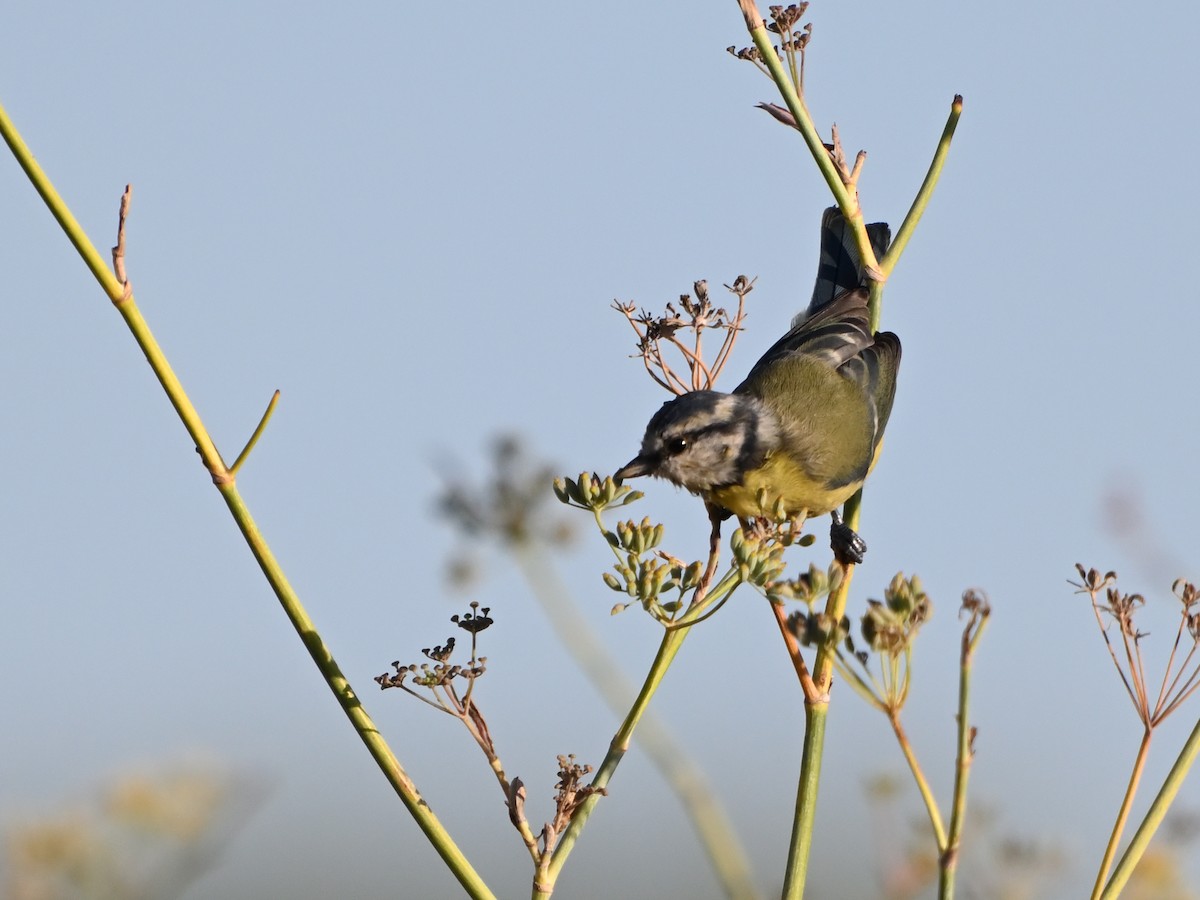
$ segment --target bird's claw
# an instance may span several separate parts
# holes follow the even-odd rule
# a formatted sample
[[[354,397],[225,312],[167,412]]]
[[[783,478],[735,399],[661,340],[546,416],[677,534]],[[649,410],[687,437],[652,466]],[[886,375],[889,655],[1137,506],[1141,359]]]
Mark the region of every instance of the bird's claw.
[[[838,513],[835,511],[831,513],[832,521],[830,532],[831,546],[835,559],[844,566],[862,564],[868,546],[856,532],[842,521]]]

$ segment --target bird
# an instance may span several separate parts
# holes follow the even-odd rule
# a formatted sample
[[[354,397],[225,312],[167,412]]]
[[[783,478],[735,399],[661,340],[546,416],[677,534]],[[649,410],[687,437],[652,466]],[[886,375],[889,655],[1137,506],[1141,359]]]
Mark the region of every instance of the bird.
[[[838,207],[830,207],[822,217],[820,262],[811,303],[730,394],[711,390],[692,390],[667,401],[649,420],[638,455],[614,474],[620,480],[649,475],[664,479],[703,498],[712,513],[724,519],[733,514],[745,523],[776,517],[781,510],[788,518],[812,518],[832,514],[831,536],[835,557],[844,562],[861,562],[867,546],[840,518],[837,510],[861,487],[876,461],[893,404],[901,352],[900,340],[893,332],[871,332],[866,276],[854,237]],[[887,223],[873,223],[866,228],[877,259],[886,251],[891,235]]]

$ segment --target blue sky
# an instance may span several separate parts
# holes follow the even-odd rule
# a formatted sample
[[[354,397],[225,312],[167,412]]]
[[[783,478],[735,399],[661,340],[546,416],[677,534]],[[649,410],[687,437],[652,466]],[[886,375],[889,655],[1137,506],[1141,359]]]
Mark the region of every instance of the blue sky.
[[[440,459],[478,467],[498,430],[517,431],[565,473],[613,470],[630,458],[661,396],[640,371],[614,297],[656,309],[704,277],[714,286],[745,273],[759,279],[728,387],[780,333],[811,290],[825,188],[798,138],[752,107],[775,96],[767,79],[723,51],[747,41],[735,2],[473,7],[447,4],[111,4],[62,9],[16,0],[0,11],[0,99],[98,247],[111,246],[122,187],[135,185],[128,263],[140,306],[226,457],[236,453],[276,387],[282,404],[238,484],[331,648],[434,808],[503,897],[527,890],[527,861],[477,751],[447,718],[374,688],[371,677],[450,633],[447,620],[466,601],[444,589],[441,560],[457,545],[432,512]],[[978,660],[974,718],[980,730],[972,797],[995,810],[1005,831],[1062,845],[1072,864],[1053,890],[1077,896],[1095,869],[1140,733],[1084,602],[1066,585],[1076,561],[1122,572],[1127,588],[1148,594],[1149,652],[1166,650],[1171,580],[1196,573],[1195,387],[1190,342],[1200,322],[1190,277],[1196,170],[1194,9],[1057,1],[1027,7],[814,2],[807,98],[819,127],[837,122],[848,151],[869,150],[861,197],[869,218],[900,224],[957,92],[966,108],[940,187],[885,296],[884,325],[902,336],[905,356],[885,454],[869,485],[862,529],[872,549],[856,580],[856,601],[878,595],[895,570],[921,573],[938,611],[920,640],[910,726],[943,799],[950,793],[958,594],[971,585],[988,590],[996,613]],[[273,791],[214,870],[187,896],[453,896],[455,886],[371,765],[278,609],[131,338],[14,164],[0,164],[0,266],[9,285],[0,357],[8,480],[0,543],[8,736],[0,750],[0,809],[10,821],[84,797],[111,774],[200,751],[256,776]],[[691,638],[655,705],[719,783],[768,894],[781,878],[802,718],[800,696],[760,598],[746,592]],[[502,555],[490,555],[488,580],[470,596],[493,607],[487,704],[506,765],[548,800],[558,752],[598,763],[615,726]],[[674,800],[637,753],[626,762],[563,877],[562,896],[717,895]],[[884,724],[845,690],[832,718],[814,882],[832,897],[874,852],[862,779],[903,765]],[[610,619],[604,546],[590,535],[559,565],[601,638],[637,678],[657,644],[655,625],[633,613]],[[704,525],[700,502],[655,483],[638,513],[662,518],[678,555],[699,554]],[[1177,564],[1153,566],[1106,525],[1104,498],[1116,490],[1138,497],[1158,552]],[[1160,737],[1146,778],[1156,785],[1186,732],[1188,709]]]

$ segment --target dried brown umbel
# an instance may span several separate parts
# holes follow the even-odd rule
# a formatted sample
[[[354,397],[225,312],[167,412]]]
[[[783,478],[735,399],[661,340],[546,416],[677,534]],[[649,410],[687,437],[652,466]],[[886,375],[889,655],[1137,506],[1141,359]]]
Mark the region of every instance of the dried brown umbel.
[[[693,284],[694,297],[688,293],[680,296],[678,306],[668,301],[663,314],[656,316],[645,310],[638,311],[636,304],[614,301],[613,308],[624,315],[638,337],[636,356],[640,357],[653,380],[672,394],[679,395],[692,391],[714,389],[717,380],[730,355],[745,318],[745,298],[754,288],[754,280],[740,274],[732,284],[724,286],[738,298],[737,310],[731,315],[725,308],[715,306],[710,299],[706,280],[699,280]],[[710,364],[704,360],[702,337],[704,330],[724,332],[722,343]],[[670,347],[682,357],[686,374],[678,373],[666,353]],[[686,341],[681,333],[691,332],[692,338]]]

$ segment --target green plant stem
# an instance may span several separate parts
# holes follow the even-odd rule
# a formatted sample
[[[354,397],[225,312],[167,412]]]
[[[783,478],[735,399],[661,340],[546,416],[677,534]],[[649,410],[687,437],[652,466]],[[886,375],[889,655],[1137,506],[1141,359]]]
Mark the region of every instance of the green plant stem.
[[[806,731],[802,749],[800,773],[794,819],[782,897],[786,900],[798,900],[803,896],[812,841],[823,752],[823,746],[833,668],[836,658],[836,645],[831,641],[822,644],[818,649],[813,669],[814,697],[805,696]],[[839,622],[844,613],[853,572],[853,566],[847,566],[842,581],[827,599],[825,614],[830,622]],[[857,526],[858,508],[847,505],[846,523],[852,528]]]
[[[939,899],[946,900],[953,897],[962,832],[965,824],[968,782],[974,754],[973,743],[973,731],[969,719],[970,688],[974,654],[989,619],[986,612],[978,620],[975,613],[964,630],[961,649],[957,725],[957,747],[955,777],[949,831],[943,844],[939,842]]]
[[[793,826],[782,895],[783,900],[800,900],[804,894],[814,828],[816,803],[820,779],[828,701],[819,703],[805,703],[805,734],[802,752],[802,761]]]
[[[921,218],[938,181],[963,109],[963,97],[957,94],[952,102],[951,110],[929,168],[908,213],[897,232],[884,258],[880,261],[879,268],[885,278],[891,273]]]
[[[108,263],[98,252],[37,162],[29,148],[24,142],[4,107],[0,104],[0,133],[29,180],[94,276],[114,303],[119,303],[125,292],[124,287],[108,267]]]
[[[1105,900],[1114,900],[1121,893],[1178,793],[1200,749],[1200,721],[1198,721],[1166,778],[1159,792],[1118,864],[1101,897]]]
[[[870,269],[877,268],[877,261],[863,222],[863,218],[856,194],[845,183],[818,133],[806,106],[778,56],[754,0],[738,0],[749,34],[795,121],[796,125],[843,215],[852,228],[864,268]]]
[[[869,705],[887,715],[888,711],[887,704],[881,699],[882,687],[872,676],[870,682],[843,658],[839,658],[836,668],[837,672],[852,689]]]
[[[382,771],[420,827],[470,897],[488,900],[495,898],[430,809],[378,731],[315,628],[255,524],[236,487],[234,477],[224,463],[199,416],[138,309],[128,285],[119,282],[43,172],[4,109],[0,105],[0,132],[27,176],[87,265],[121,314],[197,448],[228,508],[285,612],[337,700]]]
[[[608,752],[591,783],[591,787],[605,788],[629,748],[632,735],[690,629],[680,628],[665,631],[659,649],[638,695],[613,739]],[[543,900],[551,895],[557,877],[573,848],[583,827],[602,795],[598,792],[591,794],[583,801],[559,840],[545,874],[546,880],[539,890],[536,885],[532,896],[537,900]]]
[[[235,475],[247,459],[263,433],[277,405],[281,393],[277,389],[270,400],[267,408],[254,432],[244,448],[235,461],[229,468],[230,473]]]
[[[821,644],[818,648],[813,669],[814,681],[820,695],[818,701],[828,703],[828,695],[832,682],[832,675],[837,657],[837,647],[835,639]],[[828,596],[824,613],[829,623],[839,623],[844,616],[854,572],[854,565],[843,566],[843,576],[841,581]],[[861,516],[862,490],[861,488],[845,503],[843,520],[848,527],[857,531]]]
[[[1153,736],[1153,728],[1146,725],[1138,750],[1124,797],[1103,856],[1091,896],[1095,900],[1103,894],[1104,888],[1137,792],[1144,769]]]
[[[760,896],[755,885],[748,857],[711,783],[687,749],[676,740],[667,727],[650,709],[643,714],[639,735],[639,744],[679,799],[700,840],[727,897],[733,900],[752,900]],[[567,587],[556,576],[550,562],[534,543],[518,542],[510,545],[516,561],[558,636],[610,709],[619,714],[628,708],[634,689],[594,634],[590,625],[572,601]]]
[[[931,788],[925,776],[901,722],[898,709],[888,712],[888,718],[903,754],[926,807],[939,853],[943,853],[947,846],[947,835],[938,804]]]
[[[234,483],[217,486],[238,527],[296,631],[337,700],[371,755],[425,835],[471,897],[490,898],[494,896],[435,816],[378,730],[322,639],[260,532]]]
[[[737,569],[732,568],[698,600],[694,599],[683,614],[665,626],[670,630],[687,629],[703,621],[715,612],[714,607],[723,603],[728,597],[742,582]]]
[[[876,268],[883,277],[870,283],[870,313],[872,330],[879,329],[883,281],[894,267],[917,224],[937,182],[962,108],[962,98],[956,96],[931,166],[909,212],[888,253],[886,268],[880,268],[866,231],[854,184],[847,185],[817,132],[805,104],[775,51],[754,0],[738,0],[748,31],[833,196],[854,233],[862,264],[869,271]],[[813,669],[815,696],[806,696],[806,729],[796,810],[783,898],[799,898],[803,893],[814,822],[824,734],[836,648],[829,642],[819,647]],[[839,622],[844,613],[853,567],[847,567],[842,583],[830,595],[825,609],[829,622]],[[861,505],[861,490],[846,503],[844,519],[849,527],[857,530]]]
[[[864,268],[877,270],[882,277],[880,282],[871,281],[871,330],[878,330],[880,322],[877,288],[892,272],[922,216],[940,177],[963,107],[962,95],[955,95],[947,121],[927,173],[902,224],[883,259],[877,261],[865,225],[855,186],[845,183],[816,129],[803,99],[775,51],[754,0],[738,0],[748,31],[802,136],[843,215],[852,228]]]
[[[1121,843],[1121,836],[1129,816],[1129,812],[1146,766],[1146,759],[1150,751],[1150,741],[1154,731],[1149,725],[1142,735],[1127,788],[1109,838],[1092,893],[1092,898],[1116,898],[1121,892],[1166,813],[1194,759],[1200,726],[1198,722],[1166,780],[1125,852],[1111,879],[1105,884],[1109,877],[1109,869]],[[1174,788],[1171,784],[1182,764],[1183,769]]]

